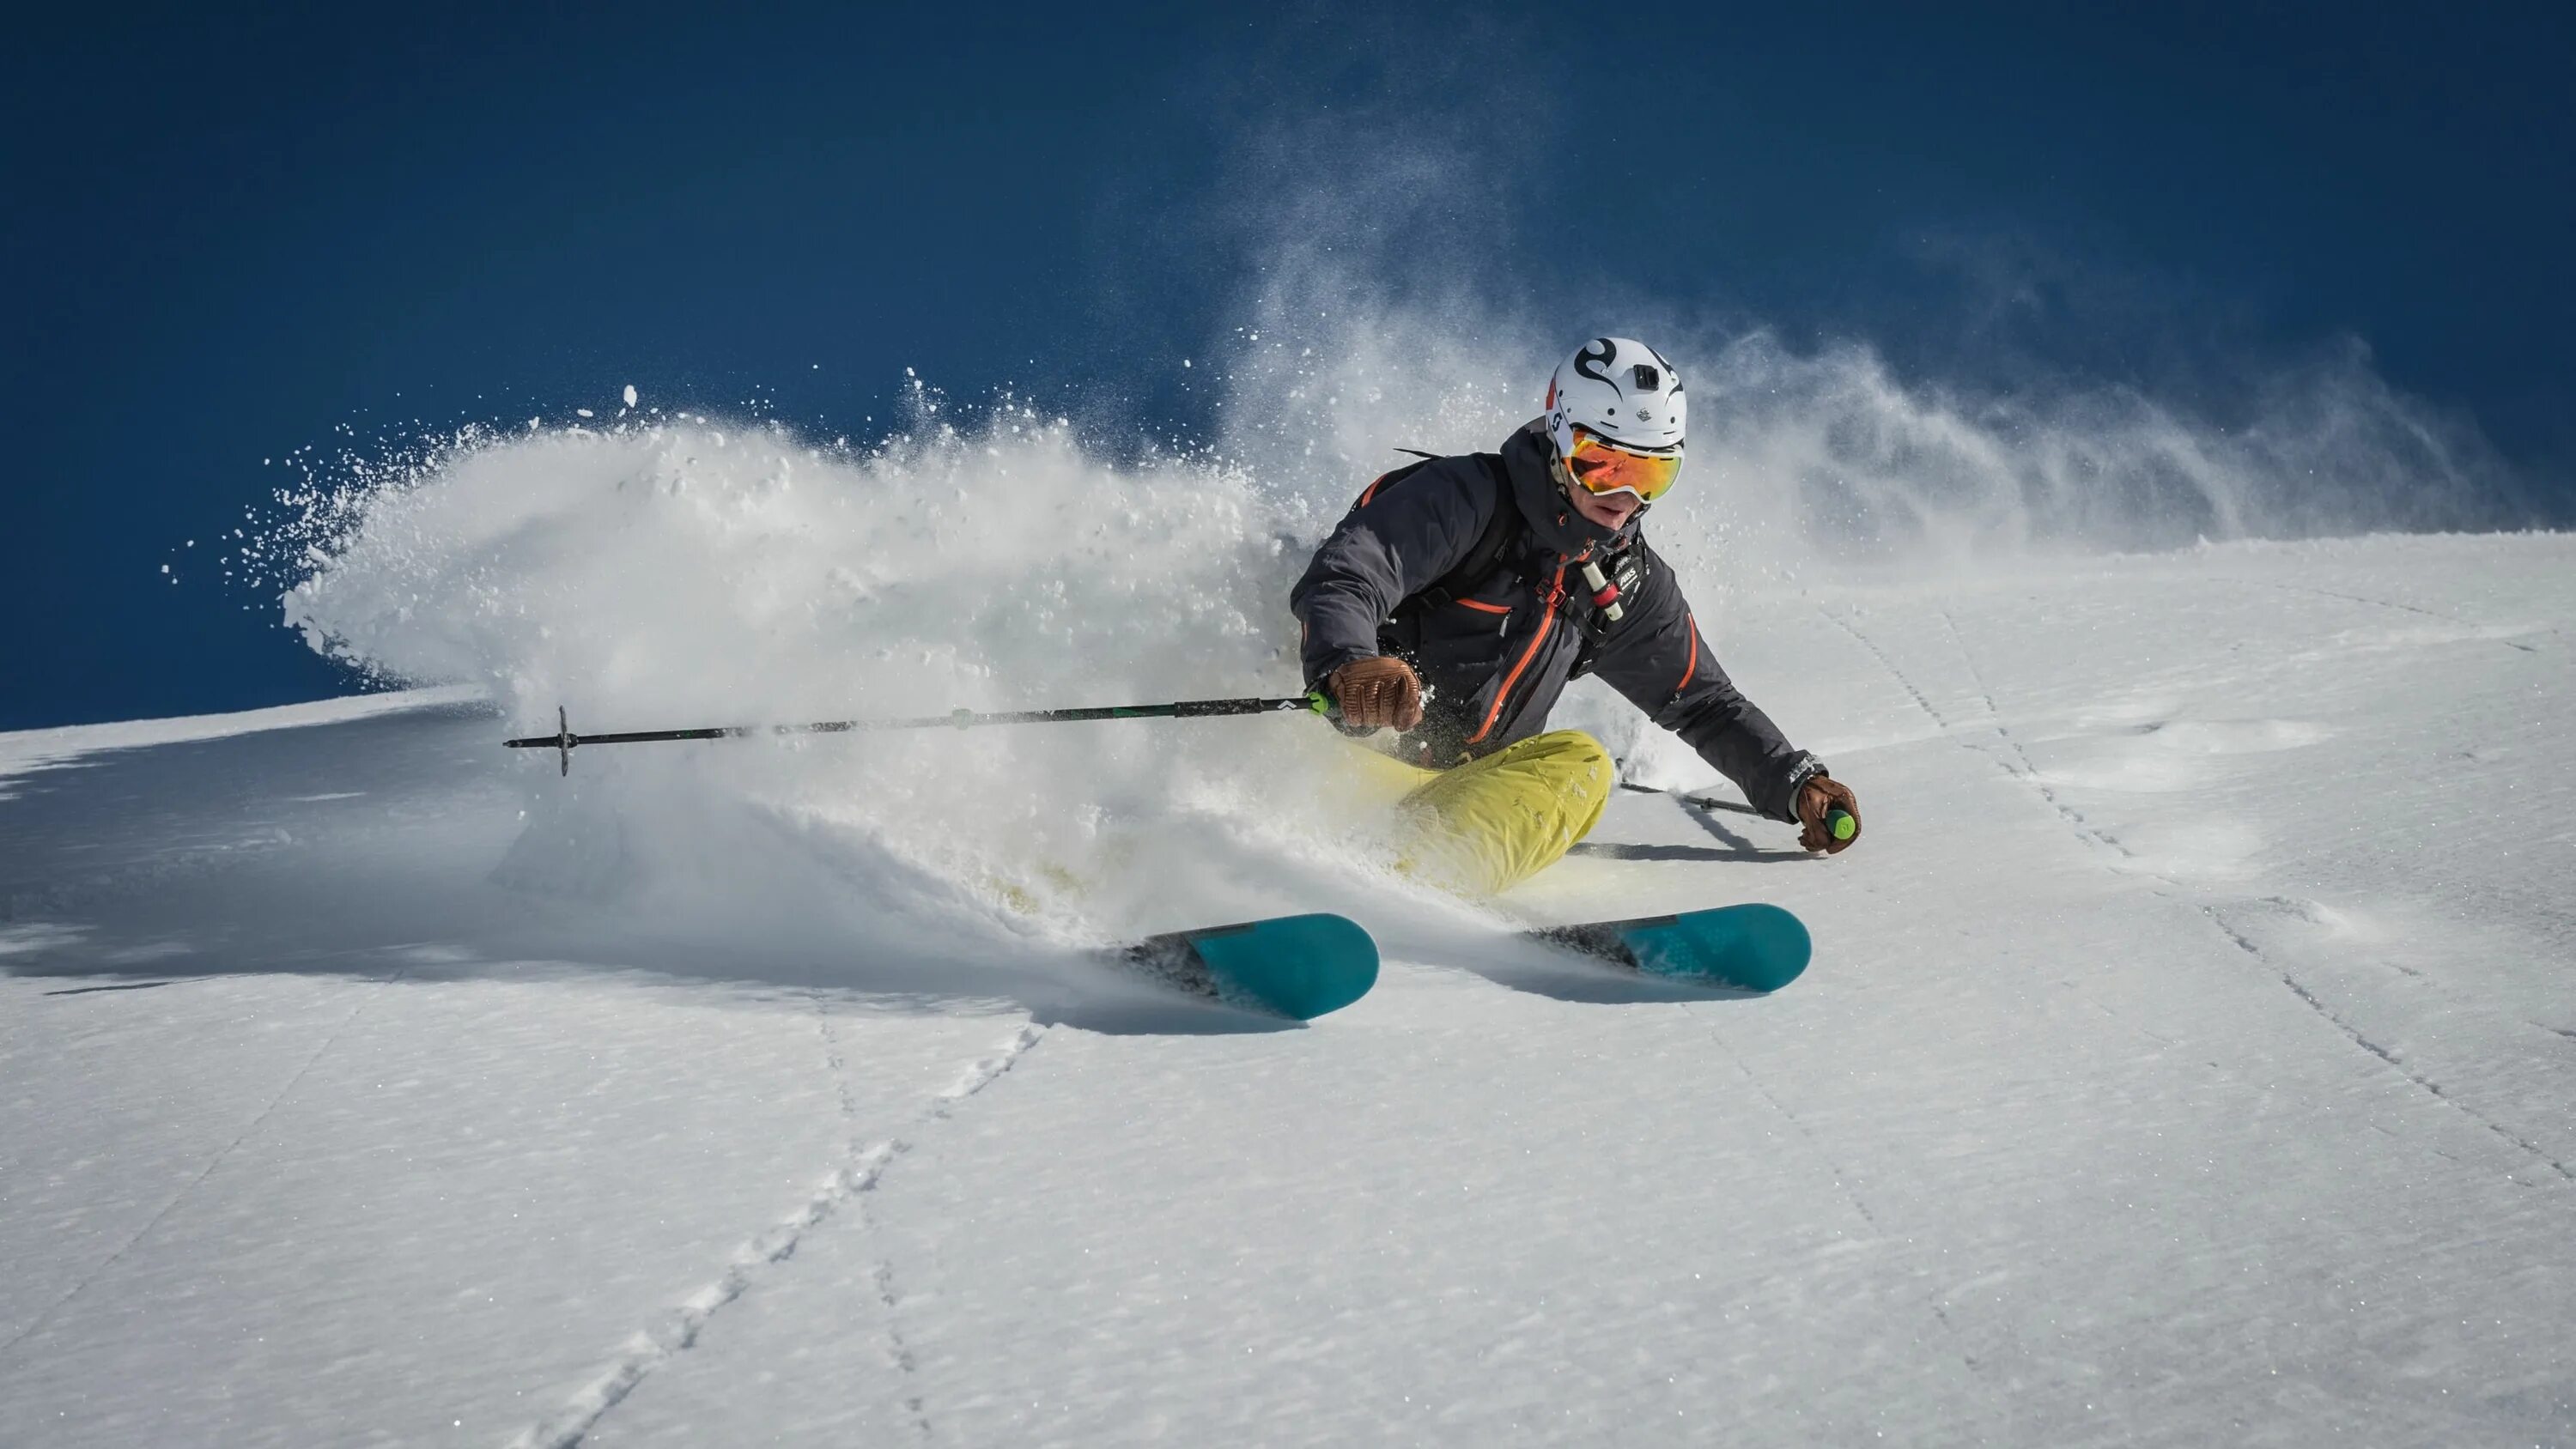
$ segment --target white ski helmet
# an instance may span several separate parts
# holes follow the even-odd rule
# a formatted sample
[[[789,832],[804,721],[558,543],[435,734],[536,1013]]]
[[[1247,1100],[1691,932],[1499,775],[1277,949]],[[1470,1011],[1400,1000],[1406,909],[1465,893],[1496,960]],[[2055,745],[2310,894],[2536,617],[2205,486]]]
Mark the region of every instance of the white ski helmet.
[[[1576,428],[1582,428],[1625,450],[1651,454],[1680,454],[1684,441],[1687,408],[1682,385],[1671,364],[1647,344],[1629,338],[1601,337],[1588,342],[1554,372],[1547,395],[1547,424],[1560,459],[1574,455]]]

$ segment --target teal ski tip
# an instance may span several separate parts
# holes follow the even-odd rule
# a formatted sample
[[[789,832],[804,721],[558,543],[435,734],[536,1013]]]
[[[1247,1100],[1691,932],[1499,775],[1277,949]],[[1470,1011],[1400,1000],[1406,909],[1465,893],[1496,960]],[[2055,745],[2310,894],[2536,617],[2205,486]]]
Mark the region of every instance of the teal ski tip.
[[[1128,949],[1128,959],[1183,989],[1236,1007],[1307,1021],[1351,1004],[1371,989],[1377,978],[1380,959],[1373,938],[1358,924],[1337,914],[1315,913],[1189,930],[1153,937]]]
[[[1378,975],[1379,957],[1373,938],[1358,924],[1337,914],[1320,913],[1274,918],[1245,925],[1190,933],[1193,947],[1208,968],[1220,1000],[1259,1007],[1297,1020],[1309,1020],[1351,1004],[1372,988]]]
[[[1768,903],[1749,903],[1666,916],[1582,923],[1536,930],[1529,935],[1654,977],[1757,993],[1771,993],[1795,980],[1808,965],[1813,945],[1807,929],[1793,913]]]
[[[1810,932],[1793,912],[1765,903],[1751,903],[1713,912],[1689,913],[1666,920],[1631,923],[1622,934],[1639,970],[1649,975],[1767,993],[1783,988],[1803,973],[1812,955]]]

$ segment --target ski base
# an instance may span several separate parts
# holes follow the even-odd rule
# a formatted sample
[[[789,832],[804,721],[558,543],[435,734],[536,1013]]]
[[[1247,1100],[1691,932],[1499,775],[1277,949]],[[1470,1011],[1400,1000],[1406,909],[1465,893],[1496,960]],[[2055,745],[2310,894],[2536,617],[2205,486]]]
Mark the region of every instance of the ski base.
[[[1799,977],[1809,962],[1813,946],[1807,928],[1792,912],[1770,904],[1752,903],[1645,918],[1576,924],[1530,931],[1531,937],[1659,978],[1760,993],[1774,992]]]
[[[1125,961],[1177,989],[1243,1009],[1299,1020],[1310,1020],[1355,1002],[1375,984],[1380,964],[1376,945],[1364,928],[1340,915],[1315,913],[1194,929],[1149,937],[1119,951]]]

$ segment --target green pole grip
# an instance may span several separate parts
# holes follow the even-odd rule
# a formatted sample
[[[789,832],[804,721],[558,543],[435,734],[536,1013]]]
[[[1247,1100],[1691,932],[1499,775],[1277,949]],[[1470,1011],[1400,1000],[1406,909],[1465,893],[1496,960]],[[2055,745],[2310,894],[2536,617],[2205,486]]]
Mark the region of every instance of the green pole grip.
[[[1837,808],[1827,812],[1826,823],[1831,837],[1838,841],[1849,841],[1857,832],[1857,823],[1854,817],[1846,811]]]

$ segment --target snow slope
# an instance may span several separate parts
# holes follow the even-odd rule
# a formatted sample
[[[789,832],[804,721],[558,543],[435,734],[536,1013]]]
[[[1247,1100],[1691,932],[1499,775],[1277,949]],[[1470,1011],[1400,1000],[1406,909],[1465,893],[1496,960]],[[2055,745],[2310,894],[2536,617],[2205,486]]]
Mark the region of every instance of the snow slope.
[[[2576,1444],[2576,791],[2567,774],[2576,538],[2532,535],[2263,544],[1988,569],[1971,580],[1740,593],[1710,632],[1738,681],[1861,793],[1868,835],[1845,857],[1805,858],[1779,826],[1626,794],[1591,844],[1505,904],[1540,920],[1768,898],[1813,925],[1817,964],[1776,998],[1720,1001],[1615,978],[1503,940],[1503,918],[1412,894],[1287,798],[1332,742],[1294,719],[1069,727],[1041,742],[920,741],[851,790],[951,769],[1004,781],[1098,752],[1102,800],[1057,872],[962,854],[829,799],[841,741],[580,754],[569,781],[497,741],[538,724],[454,697],[383,696],[252,717],[0,737],[0,1444],[1275,1443]],[[1379,933],[1389,964],[1376,994],[1305,1029],[1284,1029],[1145,996],[1083,964],[1075,948],[1106,930],[1304,907],[1347,910]],[[1657,783],[1700,783],[1695,763],[1647,745],[1634,768]],[[1122,782],[1167,753],[1176,782],[1148,796]]]

